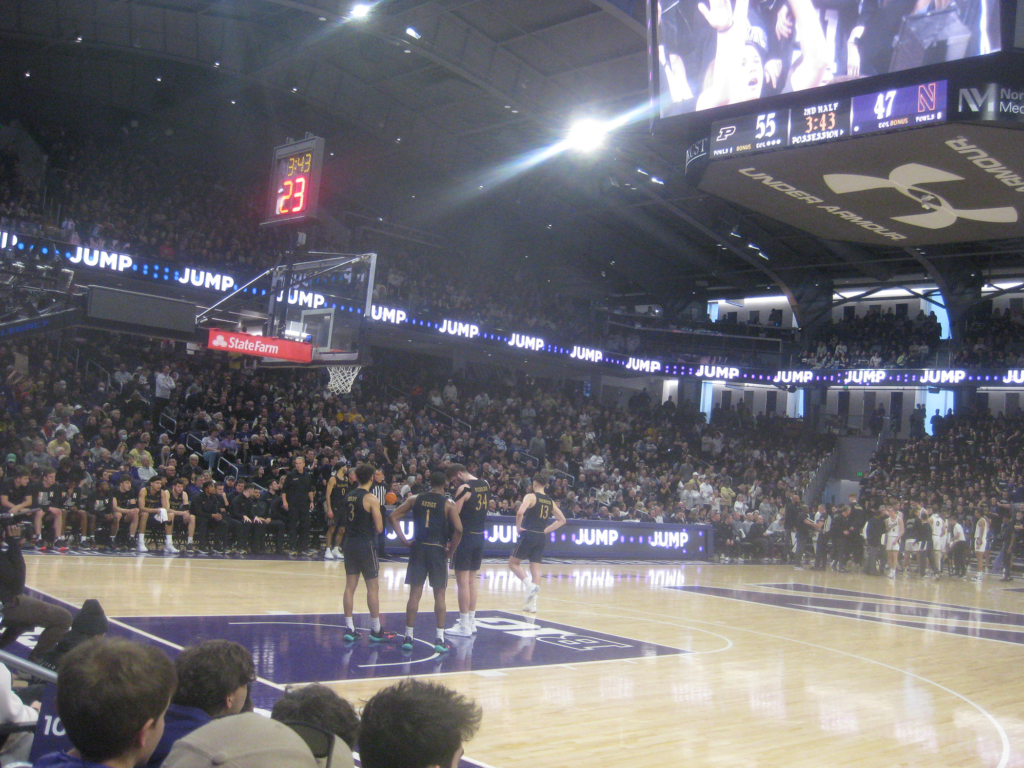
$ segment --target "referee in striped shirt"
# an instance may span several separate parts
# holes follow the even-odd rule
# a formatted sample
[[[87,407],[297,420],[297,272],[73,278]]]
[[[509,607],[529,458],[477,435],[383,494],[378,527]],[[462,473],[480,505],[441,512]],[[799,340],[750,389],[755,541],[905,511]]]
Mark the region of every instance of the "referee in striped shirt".
[[[369,491],[376,497],[380,504],[382,516],[386,518],[389,513],[385,507],[385,498],[387,491],[387,487],[384,481],[385,477],[384,470],[380,468],[376,468],[373,478],[373,483]],[[387,560],[385,545],[386,544],[387,524],[385,519],[383,531],[378,535],[377,542],[378,558],[381,560]]]

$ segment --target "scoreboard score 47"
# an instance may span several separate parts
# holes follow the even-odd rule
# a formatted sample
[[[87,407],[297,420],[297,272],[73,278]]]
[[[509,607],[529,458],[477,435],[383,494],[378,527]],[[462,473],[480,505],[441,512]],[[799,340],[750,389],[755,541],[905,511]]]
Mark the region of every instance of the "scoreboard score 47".
[[[290,143],[274,148],[266,215],[263,224],[300,223],[317,218],[322,166],[325,142],[320,137],[309,137],[300,141]]]

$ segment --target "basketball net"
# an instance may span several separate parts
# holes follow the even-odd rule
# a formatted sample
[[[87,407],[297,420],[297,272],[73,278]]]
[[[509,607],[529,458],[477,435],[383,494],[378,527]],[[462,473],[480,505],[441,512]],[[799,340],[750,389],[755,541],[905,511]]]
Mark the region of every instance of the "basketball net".
[[[333,394],[340,394],[350,392],[355,379],[363,366],[358,365],[345,365],[341,366],[328,366],[327,370],[330,378],[326,388]]]

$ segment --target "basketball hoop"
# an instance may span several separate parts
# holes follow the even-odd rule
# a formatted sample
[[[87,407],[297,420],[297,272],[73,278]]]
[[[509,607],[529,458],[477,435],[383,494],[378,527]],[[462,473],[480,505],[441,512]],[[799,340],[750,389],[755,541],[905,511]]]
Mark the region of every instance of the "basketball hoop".
[[[359,365],[343,365],[341,366],[327,366],[327,371],[330,378],[327,387],[328,391],[334,394],[350,393],[354,381],[362,367]]]

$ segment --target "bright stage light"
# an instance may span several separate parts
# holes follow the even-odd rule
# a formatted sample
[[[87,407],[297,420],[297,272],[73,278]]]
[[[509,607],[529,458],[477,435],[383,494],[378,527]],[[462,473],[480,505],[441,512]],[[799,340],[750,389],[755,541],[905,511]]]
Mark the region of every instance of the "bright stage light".
[[[585,119],[577,122],[570,129],[566,141],[569,148],[587,152],[596,149],[602,145],[608,130],[606,124],[592,119]]]
[[[351,13],[351,17],[354,19],[363,19],[367,17],[371,10],[371,5],[359,3],[353,6]]]

